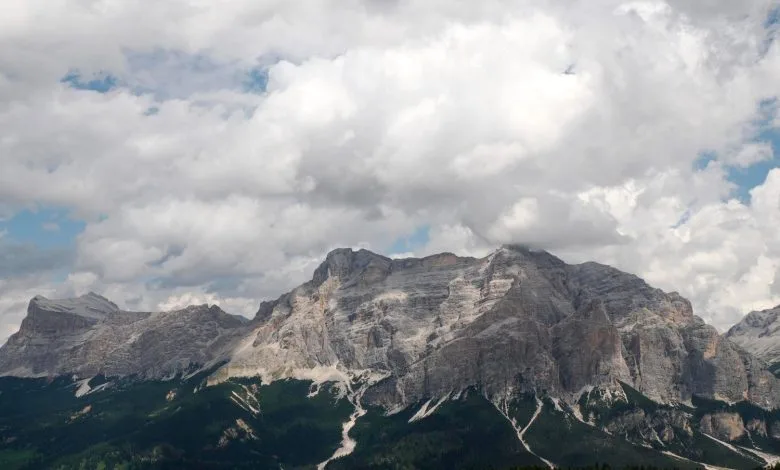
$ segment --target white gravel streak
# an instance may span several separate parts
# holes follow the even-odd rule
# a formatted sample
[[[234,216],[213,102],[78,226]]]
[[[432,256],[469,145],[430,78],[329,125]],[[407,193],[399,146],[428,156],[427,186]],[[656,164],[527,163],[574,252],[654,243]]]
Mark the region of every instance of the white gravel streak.
[[[543,403],[538,397],[535,397],[537,405],[537,407],[533,415],[525,427],[521,429],[514,418],[510,418],[508,411],[508,407],[506,401],[504,404],[503,409],[494,403],[494,405],[498,410],[510,423],[515,430],[519,441],[524,447],[526,451],[543,461],[548,467],[553,469],[556,467],[551,462],[532,451],[530,447],[524,439],[525,434],[542,411]]]

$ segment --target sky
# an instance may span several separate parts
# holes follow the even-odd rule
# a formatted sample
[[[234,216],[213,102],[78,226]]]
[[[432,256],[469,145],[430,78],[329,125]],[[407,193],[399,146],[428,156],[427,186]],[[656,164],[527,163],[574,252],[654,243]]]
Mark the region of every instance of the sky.
[[[444,251],[479,257],[508,242],[547,250],[571,263],[595,260],[637,274],[655,286],[690,298],[697,314],[723,331],[750,311],[780,305],[780,61],[778,1],[768,1],[468,0],[229,0],[221,2],[198,0],[3,0],[0,27],[0,343],[17,329],[32,296],[66,297],[96,291],[127,309],[164,310],[195,303],[215,303],[232,313],[253,315],[262,299],[273,298],[309,278],[328,250],[338,247],[362,247],[393,256],[421,256]]]

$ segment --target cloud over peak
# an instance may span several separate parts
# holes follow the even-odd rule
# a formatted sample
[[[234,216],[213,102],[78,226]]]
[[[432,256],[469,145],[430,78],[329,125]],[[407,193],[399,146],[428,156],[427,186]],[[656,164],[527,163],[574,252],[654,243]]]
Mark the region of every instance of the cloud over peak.
[[[66,293],[98,290],[115,299],[151,308],[189,298],[206,298],[250,312],[260,298],[277,294],[309,276],[321,255],[334,246],[367,246],[383,252],[427,226],[426,238],[406,249],[420,255],[443,251],[480,254],[501,243],[523,243],[551,250],[571,261],[594,259],[637,273],[659,286],[690,296],[700,314],[725,328],[749,308],[779,303],[780,248],[771,227],[779,216],[777,97],[780,92],[780,55],[767,2],[630,2],[603,0],[586,4],[551,0],[464,2],[348,1],[313,0],[302,3],[239,0],[226,3],[168,0],[141,6],[134,1],[11,1],[0,23],[0,206],[11,215],[29,207],[61,207],[87,225],[74,239],[65,280],[41,265],[38,251],[0,287],[0,297],[17,298],[36,286]],[[10,330],[24,312],[8,306],[2,320]],[[751,172],[751,187],[734,181],[734,171]],[[734,199],[735,192],[752,190],[750,200]],[[24,241],[0,239],[0,246]]]

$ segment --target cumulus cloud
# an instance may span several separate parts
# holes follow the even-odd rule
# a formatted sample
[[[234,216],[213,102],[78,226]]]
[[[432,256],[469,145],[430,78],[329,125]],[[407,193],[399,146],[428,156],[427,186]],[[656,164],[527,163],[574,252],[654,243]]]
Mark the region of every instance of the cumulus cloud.
[[[629,247],[603,247],[588,251],[570,252],[567,257],[579,261],[593,257],[640,274],[650,283],[665,289],[679,291],[691,298],[699,314],[721,328],[727,328],[749,310],[766,308],[780,304],[780,293],[773,284],[780,264],[780,245],[775,234],[780,212],[780,169],[774,169],[769,174],[765,183],[752,191],[752,203],[747,205],[733,198],[722,202],[713,198],[710,202],[693,204],[678,223],[670,226],[669,221],[685,207],[678,202],[678,196],[661,196],[655,191],[665,193],[670,184],[686,184],[674,176],[669,176],[666,184],[656,188],[635,183],[623,188],[612,188],[590,194],[620,219],[619,230],[632,240]],[[635,202],[646,194],[656,203],[641,206]]]
[[[157,309],[203,299],[249,315],[262,297],[275,296],[306,278],[328,248],[360,245],[383,252],[421,226],[431,227],[427,243],[416,254],[446,251],[481,256],[499,243],[519,242],[551,250],[572,261],[595,259],[635,272],[662,287],[689,295],[702,316],[725,328],[751,307],[778,301],[780,256],[771,225],[778,218],[776,170],[753,192],[751,202],[735,201],[728,170],[773,161],[773,148],[761,139],[777,119],[776,98],[780,92],[780,52],[766,23],[766,1],[598,1],[574,4],[560,0],[408,2],[368,0],[287,2],[242,0],[220,4],[175,0],[154,3],[8,0],[0,24],[0,207],[5,214],[32,205],[57,205],[88,222],[78,239],[72,274],[61,284],[39,284],[63,294],[97,289],[128,308]],[[111,76],[113,87],[106,93],[73,87],[62,78],[75,72],[81,80]],[[28,279],[13,297],[30,293],[30,273],[20,268],[7,276]],[[17,303],[2,307],[17,316]]]

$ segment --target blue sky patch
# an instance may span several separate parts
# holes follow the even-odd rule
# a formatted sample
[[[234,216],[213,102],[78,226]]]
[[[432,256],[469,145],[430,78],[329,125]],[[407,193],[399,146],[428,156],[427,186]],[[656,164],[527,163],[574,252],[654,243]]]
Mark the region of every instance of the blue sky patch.
[[[61,79],[61,82],[67,84],[71,87],[76,89],[94,91],[100,93],[107,93],[118,86],[118,80],[112,75],[103,73],[90,77],[83,77],[79,71],[71,71]]]
[[[187,97],[197,93],[205,93],[228,89],[256,93],[264,93],[268,80],[267,67],[247,67],[247,63],[220,60],[203,53],[193,54],[178,50],[168,49],[156,49],[150,52],[126,51],[125,56],[130,72],[128,77],[143,77],[141,78],[128,78],[128,85],[133,92],[139,94],[152,94],[158,100],[164,100]]]
[[[737,185],[734,196],[744,203],[749,203],[751,199],[750,191],[754,188],[764,183],[770,170],[780,166],[777,156],[773,160],[758,163],[748,168],[733,168],[729,169],[728,174],[729,181]]]
[[[75,255],[75,239],[84,229],[85,223],[68,218],[67,210],[55,208],[44,208],[37,210],[22,210],[9,219],[0,221],[0,231],[3,235],[0,239],[0,277],[12,278],[48,272],[54,282],[63,282],[71,270]]]
[[[701,171],[707,168],[710,163],[717,160],[717,155],[713,152],[709,151],[705,151],[700,154],[698,159],[694,162],[693,166],[696,171]]]
[[[125,80],[121,79],[107,70],[87,76],[75,67],[59,80],[74,89],[106,93],[121,87],[136,95],[151,94],[158,100],[163,100],[188,97],[193,94],[228,89],[260,94],[266,91],[269,78],[269,68],[280,59],[272,56],[261,58],[253,68],[237,61],[220,61],[205,54],[191,54],[179,50],[157,49],[150,52],[124,51],[129,71]],[[154,114],[157,110],[151,107],[146,114]]]
[[[429,242],[430,236],[430,226],[427,225],[418,227],[412,234],[407,236],[398,238],[389,249],[388,253],[396,254],[397,253],[401,253],[412,252],[425,246]]]
[[[774,7],[769,12],[765,21],[764,26],[766,30],[766,34],[760,52],[761,58],[765,57],[773,45],[780,27],[780,7]]]
[[[680,227],[687,223],[690,219],[691,215],[691,213],[690,209],[685,211],[685,212],[675,224],[670,227],[674,229],[675,229]]]
[[[267,69],[263,68],[255,68],[248,72],[243,84],[243,91],[251,93],[264,93],[266,90],[269,78]]]
[[[42,248],[58,248],[73,245],[77,236],[85,229],[85,222],[71,219],[66,210],[58,208],[42,208],[37,210],[22,210],[9,219],[0,222],[0,230],[5,232],[3,239],[14,243],[29,244]]]
[[[744,203],[749,204],[751,199],[750,191],[754,188],[763,184],[772,169],[780,167],[780,129],[770,127],[778,110],[778,100],[774,98],[761,101],[758,110],[759,118],[754,121],[753,125],[760,130],[752,141],[758,143],[768,143],[772,147],[773,155],[771,159],[758,162],[745,168],[730,166],[726,168],[728,180],[736,185],[736,189],[732,195]],[[698,171],[704,170],[711,162],[718,160],[717,153],[710,151],[703,152],[694,163],[694,169]]]
[[[750,190],[764,183],[768,174],[772,169],[780,167],[780,131],[776,130],[768,130],[761,133],[757,141],[766,142],[771,144],[773,151],[773,158],[769,160],[759,162],[746,168],[742,168],[732,167],[728,169],[728,180],[737,185],[735,196],[742,202],[748,203],[751,199]]]
[[[775,6],[777,7],[772,8],[768,14],[765,24],[765,28],[770,28],[775,27],[780,24],[780,6]]]

